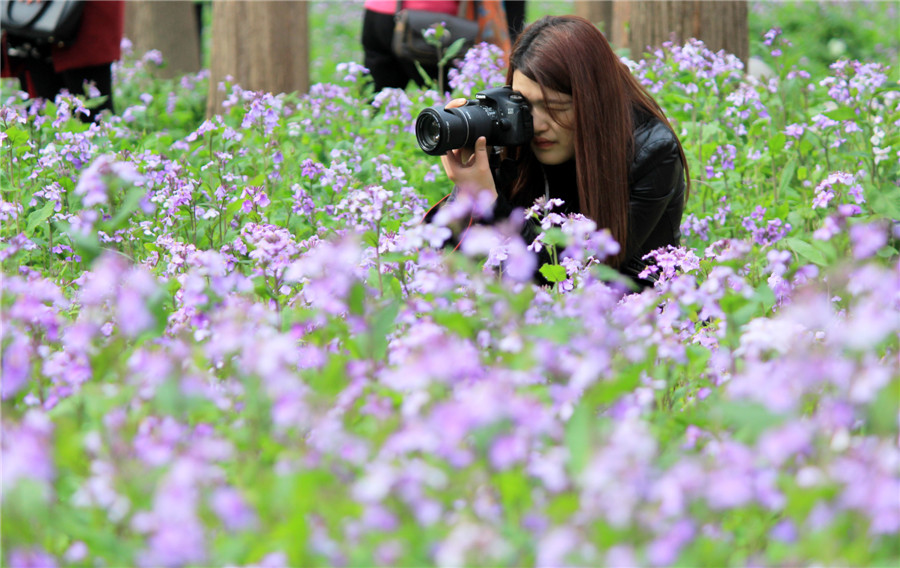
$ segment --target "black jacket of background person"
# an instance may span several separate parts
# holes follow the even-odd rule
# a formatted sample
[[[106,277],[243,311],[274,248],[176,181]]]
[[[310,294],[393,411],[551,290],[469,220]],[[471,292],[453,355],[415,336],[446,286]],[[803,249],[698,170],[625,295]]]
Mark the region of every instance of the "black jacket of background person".
[[[628,277],[641,288],[651,286],[655,279],[643,280],[637,277],[648,264],[642,257],[651,251],[668,245],[679,246],[681,234],[680,230],[685,198],[684,171],[676,135],[656,117],[637,110],[634,114],[634,156],[629,174],[629,213],[626,252],[619,272]],[[517,173],[517,162],[506,159],[493,172],[498,195],[494,208],[493,222],[508,218],[514,209],[531,207],[535,197],[544,194],[544,187],[526,188],[510,199],[510,189]],[[565,205],[558,213],[579,213],[574,160],[557,166],[543,166],[549,186],[550,197],[564,199]],[[521,234],[529,245],[541,231],[539,224],[533,220],[527,220]],[[549,253],[545,249],[539,254],[538,267],[550,261]],[[540,273],[536,271],[535,280],[542,284],[547,284]],[[425,220],[430,221],[437,209],[433,208]]]

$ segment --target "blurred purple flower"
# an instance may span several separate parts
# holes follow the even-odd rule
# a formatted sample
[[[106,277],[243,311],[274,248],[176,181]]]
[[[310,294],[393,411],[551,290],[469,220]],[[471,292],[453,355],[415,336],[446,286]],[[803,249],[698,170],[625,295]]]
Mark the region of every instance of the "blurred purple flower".
[[[766,431],[757,442],[757,451],[772,465],[779,467],[789,460],[811,450],[815,428],[813,423],[806,421],[792,421],[786,425]]]
[[[257,520],[255,512],[250,508],[241,494],[233,488],[220,488],[215,490],[210,498],[210,506],[228,530],[237,531],[251,529],[256,525]]]
[[[647,558],[652,566],[670,566],[676,563],[681,551],[695,536],[695,529],[693,523],[687,519],[679,521],[665,534],[649,544],[647,550]]]
[[[2,485],[4,494],[12,491],[20,480],[26,479],[36,481],[48,490],[55,475],[55,468],[52,455],[51,438],[54,428],[52,421],[42,410],[30,409],[25,414],[21,422],[17,424],[7,423],[3,424],[3,434],[0,440],[2,447]]]
[[[500,436],[495,439],[490,447],[489,456],[489,460],[492,466],[499,471],[504,471],[519,463],[523,462],[527,455],[528,449],[527,441],[520,435],[509,434]]]
[[[9,553],[8,562],[9,568],[55,568],[58,566],[57,559],[45,551],[35,548],[15,548]]]
[[[778,522],[772,529],[769,534],[769,538],[776,541],[787,543],[791,543],[796,542],[798,536],[798,532],[795,524],[789,519],[785,519]]]
[[[879,223],[862,223],[852,225],[849,232],[850,238],[853,245],[853,253],[855,258],[860,259],[870,258],[888,243],[888,236],[883,226]]]
[[[0,398],[6,400],[14,396],[26,387],[32,374],[34,352],[31,343],[26,335],[20,334],[15,336],[3,352],[2,369],[2,381],[0,381]]]
[[[350,61],[352,62],[347,62],[339,63],[336,67],[336,72],[344,74],[342,79],[345,81],[355,83],[364,75],[369,74],[369,69],[358,63]]]
[[[131,163],[119,161],[111,153],[100,156],[93,161],[89,167],[82,171],[80,178],[74,189],[75,195],[83,195],[82,203],[86,208],[99,204],[108,203],[108,180],[113,177],[117,178],[123,182],[133,185],[139,185],[143,183],[143,177]]]
[[[570,564],[566,560],[568,554],[574,551],[581,541],[578,534],[574,529],[562,526],[550,529],[547,534],[543,535],[537,543],[536,566],[566,566]]]

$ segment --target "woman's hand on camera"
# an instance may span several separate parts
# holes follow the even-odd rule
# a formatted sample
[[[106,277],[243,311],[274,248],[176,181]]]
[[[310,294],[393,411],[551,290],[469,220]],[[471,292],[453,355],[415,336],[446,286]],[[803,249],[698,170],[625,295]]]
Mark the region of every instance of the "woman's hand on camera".
[[[459,192],[467,194],[474,198],[480,191],[488,190],[495,198],[497,194],[490,168],[486,142],[486,138],[482,136],[477,139],[474,149],[468,148],[461,148],[449,151],[441,157],[441,162],[448,177],[456,186]],[[449,109],[461,107],[466,103],[466,99],[453,99],[445,108]]]

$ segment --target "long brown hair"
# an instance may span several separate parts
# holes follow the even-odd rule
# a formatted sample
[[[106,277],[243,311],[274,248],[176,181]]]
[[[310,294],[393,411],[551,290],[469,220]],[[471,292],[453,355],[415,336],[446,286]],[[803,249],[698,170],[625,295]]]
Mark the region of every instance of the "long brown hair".
[[[524,29],[512,49],[506,84],[512,84],[513,73],[518,70],[545,90],[549,89],[571,95],[574,109],[574,124],[568,126],[574,129],[576,174],[580,213],[596,222],[599,228],[608,228],[621,247],[619,255],[606,261],[616,267],[624,260],[628,229],[629,174],[633,153],[633,109],[638,108],[671,126],[657,103],[633,76],[628,68],[615,53],[602,33],[586,19],[575,16],[545,16]],[[519,149],[518,157],[523,165],[512,189],[513,197],[528,188],[543,187],[541,166],[527,145]],[[518,197],[530,200],[538,196],[523,194]],[[687,173],[687,162],[680,148],[682,162]]]

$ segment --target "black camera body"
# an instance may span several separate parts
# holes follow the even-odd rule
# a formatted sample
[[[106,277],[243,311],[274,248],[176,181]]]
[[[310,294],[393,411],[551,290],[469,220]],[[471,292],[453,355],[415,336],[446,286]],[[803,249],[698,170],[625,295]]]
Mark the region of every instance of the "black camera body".
[[[417,141],[422,150],[430,155],[440,156],[451,150],[464,147],[472,148],[479,137],[486,136],[488,146],[520,146],[528,143],[533,138],[533,123],[528,104],[522,95],[508,87],[500,87],[485,90],[476,94],[475,100],[469,100],[463,106],[447,110],[442,104],[424,109],[417,118],[415,126]]]

